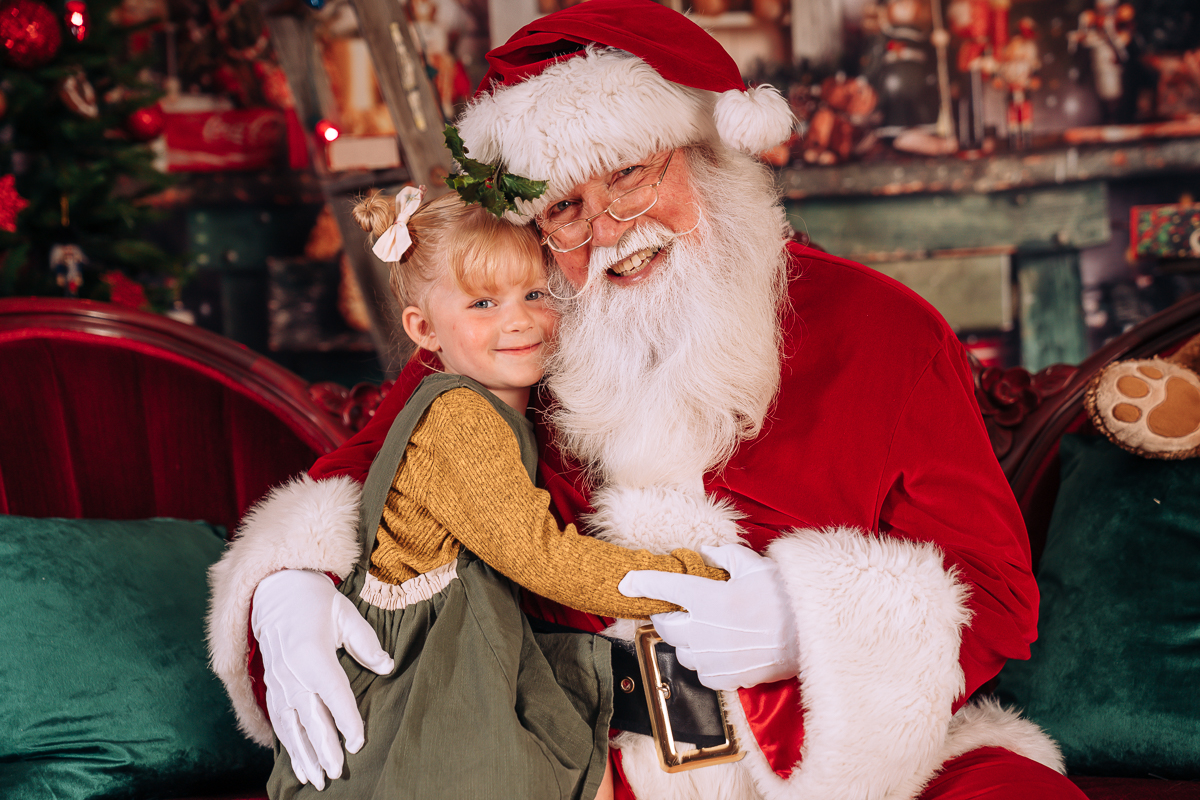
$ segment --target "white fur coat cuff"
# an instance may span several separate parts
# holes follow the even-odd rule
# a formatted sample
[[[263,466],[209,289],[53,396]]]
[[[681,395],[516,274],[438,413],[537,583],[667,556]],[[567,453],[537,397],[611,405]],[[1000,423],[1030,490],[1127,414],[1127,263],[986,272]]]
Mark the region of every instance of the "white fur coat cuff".
[[[969,618],[966,589],[943,564],[943,553],[934,545],[869,534],[849,528],[795,530],[775,540],[766,551],[779,565],[797,622],[801,692],[805,725],[801,764],[786,781],[776,775],[756,748],[746,759],[762,795],[771,798],[908,798],[916,795],[940,765],[953,705],[965,688],[959,660],[961,629]],[[741,738],[751,735],[740,707],[732,715]]]
[[[270,722],[255,702],[247,663],[248,647],[247,637],[251,600],[260,580],[282,569],[307,569],[347,576],[359,558],[358,518],[362,484],[343,476],[317,481],[304,474],[275,489],[246,514],[236,536],[220,560],[210,568],[211,603],[207,621],[208,640],[213,669],[225,685],[242,731],[255,742],[269,747],[274,739]]]

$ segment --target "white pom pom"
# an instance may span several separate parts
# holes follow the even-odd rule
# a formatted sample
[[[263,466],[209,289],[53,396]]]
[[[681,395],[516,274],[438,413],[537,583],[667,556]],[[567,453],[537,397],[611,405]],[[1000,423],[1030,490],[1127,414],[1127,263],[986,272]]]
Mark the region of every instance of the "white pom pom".
[[[716,126],[723,141],[731,147],[751,155],[759,154],[783,142],[790,136],[795,120],[787,100],[771,85],[764,84],[745,91],[733,90],[723,92],[717,99],[714,115]]]

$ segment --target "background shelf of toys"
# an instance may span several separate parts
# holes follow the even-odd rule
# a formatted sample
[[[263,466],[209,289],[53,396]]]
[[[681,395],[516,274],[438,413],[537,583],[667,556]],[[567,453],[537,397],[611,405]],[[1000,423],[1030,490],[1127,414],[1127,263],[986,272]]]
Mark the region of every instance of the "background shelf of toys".
[[[374,377],[396,370],[405,353],[390,336],[392,314],[382,265],[372,258],[347,210],[359,192],[416,181],[439,191],[450,163],[441,142],[442,121],[453,119],[486,70],[483,53],[528,21],[568,0],[5,0],[0,24],[20,24],[5,42],[6,69],[0,95],[0,294],[76,292],[169,311],[263,350],[312,379]],[[784,89],[800,121],[791,143],[762,155],[776,167],[794,227],[819,246],[896,276],[931,300],[983,360],[1037,368],[1055,361],[1078,361],[1109,337],[1200,286],[1200,237],[1191,200],[1200,170],[1200,17],[1189,0],[665,0],[706,27],[726,46],[750,81],[768,81]],[[86,36],[73,36],[70,13],[87,13]]]
[[[1200,164],[1200,19],[1187,0],[909,0],[793,1],[792,20],[805,20],[806,42],[791,38],[794,49],[777,69],[765,61],[743,67],[755,77],[785,85],[801,126],[787,153],[776,154],[792,220],[820,245],[901,278],[933,301],[982,359],[1037,369],[1055,361],[1077,362],[1113,335],[1198,288],[1196,255],[1135,250],[1130,209],[1145,205],[1189,208]]]

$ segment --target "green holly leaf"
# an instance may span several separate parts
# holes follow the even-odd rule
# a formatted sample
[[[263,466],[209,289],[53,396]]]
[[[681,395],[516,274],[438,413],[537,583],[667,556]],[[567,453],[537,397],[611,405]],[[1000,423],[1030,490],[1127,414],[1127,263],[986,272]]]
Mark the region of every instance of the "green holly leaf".
[[[507,211],[516,211],[515,199],[532,200],[544,193],[547,186],[547,181],[536,181],[506,172],[501,165],[492,165],[472,159],[467,155],[468,151],[457,129],[452,125],[446,125],[444,132],[446,145],[462,172],[445,178],[446,182],[466,203],[479,203],[483,208],[501,218]]]
[[[479,201],[484,208],[498,217],[502,217],[511,205],[499,190],[493,185],[486,183],[480,187],[479,196]]]
[[[453,158],[459,165],[463,172],[470,176],[481,180],[491,176],[495,170],[492,166],[471,158],[467,155],[468,151],[457,129],[452,125],[447,124],[444,131],[445,142]]]
[[[444,129],[444,137],[446,145],[455,161],[460,161],[466,158],[467,148],[455,126],[447,124]]]
[[[535,199],[543,194],[546,190],[548,181],[537,181],[505,172],[501,177],[501,187],[506,196],[512,199],[518,197],[527,201]]]

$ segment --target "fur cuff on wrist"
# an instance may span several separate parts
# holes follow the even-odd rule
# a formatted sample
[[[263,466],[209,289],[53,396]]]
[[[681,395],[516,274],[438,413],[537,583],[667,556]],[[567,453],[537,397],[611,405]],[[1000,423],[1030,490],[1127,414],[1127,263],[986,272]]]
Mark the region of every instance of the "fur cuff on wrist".
[[[943,565],[943,555],[935,545],[867,534],[851,527],[820,530],[796,530],[775,540],[766,553],[778,563],[797,621],[801,691],[805,713],[805,738],[801,763],[788,780],[779,778],[756,749],[746,759],[764,796],[796,798],[907,798],[916,796],[938,767],[954,703],[966,685],[959,661],[962,626],[969,620],[966,588]],[[740,737],[751,735],[740,708],[732,715]]]
[[[270,723],[255,701],[247,663],[250,602],[260,580],[282,569],[304,569],[333,573],[345,578],[359,559],[358,517],[362,486],[345,475],[317,481],[304,474],[275,489],[245,514],[237,535],[220,560],[209,569],[211,598],[207,624],[208,640],[213,669],[225,685],[242,731],[255,742],[269,747],[274,737]]]
[[[645,549],[661,556],[679,548],[697,549],[700,545],[720,545],[740,542],[740,529],[736,521],[741,515],[726,501],[716,501],[699,491],[654,486],[642,488],[633,488],[615,485],[598,490],[592,497],[593,507],[597,510],[584,521],[597,538],[632,549]]]

